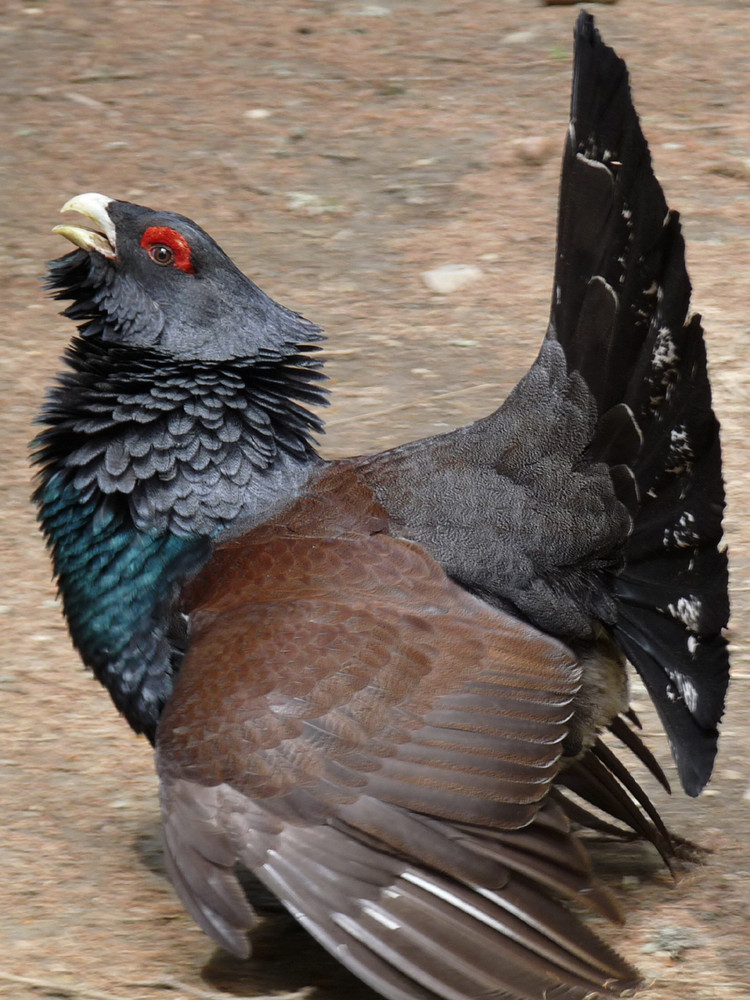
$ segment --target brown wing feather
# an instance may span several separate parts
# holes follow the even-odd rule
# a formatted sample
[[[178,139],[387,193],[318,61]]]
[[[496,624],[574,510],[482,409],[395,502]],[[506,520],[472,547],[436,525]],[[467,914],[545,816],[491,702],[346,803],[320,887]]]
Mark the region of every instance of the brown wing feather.
[[[616,904],[590,874],[588,862],[561,809],[549,800],[581,671],[566,647],[483,603],[450,581],[436,562],[418,547],[384,533],[382,517],[356,482],[336,500],[324,477],[320,488],[268,525],[223,545],[183,597],[191,622],[190,648],[157,734],[166,852],[171,877],[193,917],[221,944],[240,955],[248,953],[243,931],[253,923],[252,911],[238,901],[230,861],[239,858],[266,883],[310,931],[358,975],[393,1000],[436,997],[580,998],[608,983],[634,984],[636,974],[551,895],[567,895],[617,919]]]
[[[252,798],[279,796],[324,781],[318,797],[338,801],[339,789],[362,788],[382,799],[435,816],[513,829],[530,821],[555,776],[579,678],[579,667],[563,645],[490,607],[452,583],[434,560],[414,544],[380,534],[353,533],[328,538],[304,533],[298,520],[294,532],[279,522],[224,545],[185,597],[191,618],[190,648],[159,732],[160,749],[205,784],[226,781]]]
[[[297,824],[270,814],[274,801],[253,802],[227,785],[206,789],[181,780],[166,779],[163,785],[165,850],[178,891],[189,890],[184,903],[201,926],[225,947],[243,956],[249,952],[242,932],[252,918],[224,926],[213,910],[211,896],[202,895],[205,880],[202,871],[195,873],[196,854],[189,800],[195,795],[203,811],[207,794],[213,797],[217,819],[216,837],[231,836],[239,858],[264,881],[313,935],[364,980],[390,998],[491,996],[535,1000],[548,995],[578,1000],[611,983],[616,992],[638,981],[632,969],[548,893],[544,878],[524,875],[523,864],[534,868],[539,853],[544,851],[548,829],[545,822],[530,824],[513,853],[503,854],[502,844],[489,846],[488,856],[481,855],[477,830],[460,829],[363,797],[340,818],[328,823]],[[576,886],[554,885],[559,892],[578,896],[593,884],[589,872],[581,873]],[[574,840],[567,834],[569,850],[557,867],[570,874],[577,859]],[[386,837],[374,838],[363,831],[376,817]],[[407,852],[393,848],[397,839]]]

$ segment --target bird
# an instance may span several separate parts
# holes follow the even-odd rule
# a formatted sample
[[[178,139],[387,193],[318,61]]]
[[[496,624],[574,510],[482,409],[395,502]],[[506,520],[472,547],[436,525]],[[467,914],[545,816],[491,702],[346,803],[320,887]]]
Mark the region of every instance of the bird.
[[[47,286],[78,328],[38,417],[36,503],[73,644],[132,728],[153,743],[159,780],[165,868],[186,909],[219,946],[244,959],[257,915],[237,879],[237,865],[248,868],[328,951],[387,1000],[568,1000],[617,995],[640,984],[639,972],[579,915],[582,908],[619,923],[621,906],[593,870],[584,831],[648,840],[670,865],[685,845],[666,825],[620,751],[635,755],[661,784],[670,787],[630,704],[627,663],[640,675],[661,718],[685,793],[697,796],[711,776],[728,681],[727,553],[721,539],[724,501],[719,426],[712,405],[702,321],[693,313],[679,215],[667,206],[632,99],[627,68],[584,11],[575,26],[571,116],[564,147],[550,320],[536,360],[499,408],[469,425],[376,454],[329,461],[319,455],[319,408],[326,405],[321,328],[275,301],[244,275],[206,232],[186,217],[89,192],[64,204],[94,224],[55,227],[76,249],[48,264]]]

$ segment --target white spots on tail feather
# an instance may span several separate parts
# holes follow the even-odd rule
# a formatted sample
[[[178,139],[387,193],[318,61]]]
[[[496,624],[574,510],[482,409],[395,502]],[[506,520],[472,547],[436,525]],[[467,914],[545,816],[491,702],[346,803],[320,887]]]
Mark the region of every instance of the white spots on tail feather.
[[[682,675],[675,679],[688,709],[691,713],[695,713],[698,707],[699,696],[696,687],[690,679]]]
[[[654,392],[649,400],[652,413],[656,413],[666,398],[669,398],[670,390],[677,378],[677,369],[680,359],[669,326],[663,325],[659,329],[654,344],[651,362],[652,380]],[[657,301],[661,301],[663,294],[662,288],[657,286]]]
[[[687,646],[689,654],[694,658],[696,654],[699,646],[699,640],[693,635],[689,635],[687,639]]]
[[[670,441],[673,448],[678,451],[682,451],[689,450],[692,455],[690,447],[687,429],[683,423],[673,428],[670,434]]]
[[[660,326],[657,336],[652,356],[652,366],[655,371],[661,372],[666,368],[672,368],[679,359],[674,342],[672,339],[669,327],[665,326]]]
[[[702,614],[702,603],[699,597],[692,594],[686,597],[682,597],[677,600],[676,604],[671,603],[666,607],[671,616],[681,623],[692,632],[697,633],[700,628],[700,622]]]
[[[688,511],[684,511],[677,522],[672,526],[667,526],[664,530],[662,541],[664,548],[694,548],[700,541],[700,534],[694,529],[695,519],[693,514]]]
[[[692,469],[695,456],[691,443],[689,433],[685,425],[681,424],[673,428],[670,434],[670,447],[665,470],[668,474],[677,475],[684,475],[689,473]]]
[[[669,702],[676,703],[680,701],[684,702],[685,706],[691,714],[695,715],[699,707],[700,698],[698,690],[693,681],[688,677],[683,674],[675,672],[670,672],[670,682],[666,687],[665,692]]]
[[[632,243],[634,234],[633,230],[632,213],[627,204],[623,204],[621,211],[621,216],[625,222],[626,236],[625,247],[622,254],[617,259],[620,269],[618,284],[623,286],[626,278],[629,256],[631,252],[630,247]]]
[[[683,674],[675,671],[670,671],[670,678],[671,682],[667,688],[667,693],[670,701],[675,702],[681,699],[689,711],[694,714],[698,708],[699,704],[699,693],[694,683],[690,678]]]

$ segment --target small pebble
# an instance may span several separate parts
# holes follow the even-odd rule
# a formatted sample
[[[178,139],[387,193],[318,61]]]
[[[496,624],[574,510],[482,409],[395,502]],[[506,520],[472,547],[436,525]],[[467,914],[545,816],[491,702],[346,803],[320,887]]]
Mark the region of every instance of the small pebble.
[[[645,954],[666,953],[671,959],[678,959],[684,951],[700,946],[696,936],[691,930],[682,927],[664,926],[652,932],[649,936],[649,942],[640,949]]]
[[[341,211],[341,206],[333,203],[325,202],[321,196],[310,192],[297,191],[293,191],[288,193],[287,209],[294,211],[304,210],[307,214],[311,216]]]
[[[503,44],[524,44],[532,41],[535,37],[535,32],[528,30],[522,30],[506,35],[502,40]]]
[[[367,5],[359,9],[352,11],[352,13],[358,16],[371,17],[383,17],[390,16],[391,10],[387,7],[376,5]]]
[[[711,165],[709,168],[712,173],[735,180],[744,181],[750,180],[750,159],[742,159],[728,156],[723,159]]]
[[[540,165],[549,160],[553,153],[557,151],[557,144],[552,142],[550,139],[541,137],[529,137],[521,139],[515,141],[515,152],[518,158],[525,163],[536,166]]]
[[[476,265],[460,264],[450,264],[424,272],[421,276],[424,283],[430,290],[439,294],[447,295],[475,282],[481,278],[483,272]]]

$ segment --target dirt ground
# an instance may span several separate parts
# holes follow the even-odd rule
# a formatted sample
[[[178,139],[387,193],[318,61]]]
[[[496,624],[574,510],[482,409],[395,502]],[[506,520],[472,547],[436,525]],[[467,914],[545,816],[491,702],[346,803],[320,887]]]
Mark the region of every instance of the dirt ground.
[[[314,1000],[346,1000],[370,995],[281,915],[271,915],[256,936],[254,958],[244,964],[221,953],[195,928],[170,889],[161,868],[155,781],[150,750],[116,715],[106,695],[83,670],[68,641],[29,501],[30,479],[26,453],[32,419],[72,329],[37,284],[45,260],[67,249],[50,230],[65,199],[90,190],[183,212],[201,222],[262,288],[327,328],[333,397],[323,451],[331,457],[379,448],[472,419],[496,405],[529,364],[544,330],[551,282],[559,160],[567,119],[574,6],[541,6],[538,0],[269,0],[76,0],[4,1],[0,14],[2,109],[2,419],[0,485],[2,489],[0,787],[0,997],[147,1000],[242,997],[314,986]],[[750,996],[750,731],[746,722],[750,705],[750,451],[747,435],[750,394],[750,11],[745,0],[622,0],[616,5],[592,5],[603,33],[629,62],[638,106],[668,200],[683,213],[696,309],[704,314],[717,410],[722,421],[728,490],[727,537],[732,553],[734,675],[715,778],[700,800],[655,795],[670,826],[713,850],[704,865],[670,876],[642,852],[604,853],[603,864],[629,915],[625,929],[606,932],[647,976],[642,1000],[747,1000]],[[475,264],[483,274],[473,285],[444,297],[428,291],[420,274],[442,264]],[[666,745],[648,712],[649,743],[666,759]]]

